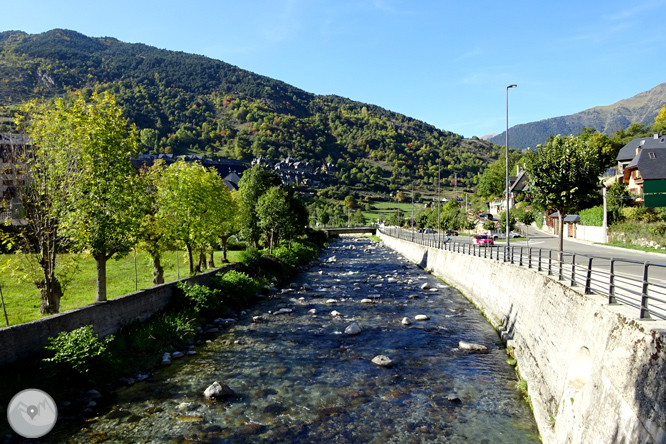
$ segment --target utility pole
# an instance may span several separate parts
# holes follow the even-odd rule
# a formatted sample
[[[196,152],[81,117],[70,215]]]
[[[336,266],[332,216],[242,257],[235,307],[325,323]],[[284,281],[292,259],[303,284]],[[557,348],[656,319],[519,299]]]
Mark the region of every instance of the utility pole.
[[[414,231],[414,182],[412,182],[411,204],[412,208],[411,225],[411,240],[413,243]]]
[[[438,159],[438,212],[437,233],[437,241],[438,247],[439,249],[440,235],[440,213],[441,197],[440,193],[441,173],[441,159]]]

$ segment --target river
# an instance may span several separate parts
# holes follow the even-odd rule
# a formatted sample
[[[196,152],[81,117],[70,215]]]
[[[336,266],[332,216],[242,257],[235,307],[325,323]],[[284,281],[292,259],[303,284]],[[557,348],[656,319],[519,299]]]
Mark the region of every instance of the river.
[[[168,443],[198,442],[221,443],[538,443],[538,432],[529,406],[519,399],[514,369],[508,364],[506,352],[499,337],[480,312],[457,291],[382,245],[366,238],[345,238],[331,243],[316,262],[305,268],[287,287],[274,290],[271,295],[239,315],[237,322],[211,335],[194,348],[196,354],[173,361],[172,365],[156,370],[150,379],[117,390],[84,426],[70,427],[62,420],[49,437],[51,442]],[[206,400],[202,392],[215,381],[229,385],[234,395],[219,401]],[[459,350],[460,340],[489,348],[485,353]],[[372,363],[372,359],[381,354],[393,361],[389,368]],[[345,334],[345,329],[355,321],[362,331],[354,335]],[[414,319],[422,314],[427,320]],[[403,318],[412,324],[403,326]]]

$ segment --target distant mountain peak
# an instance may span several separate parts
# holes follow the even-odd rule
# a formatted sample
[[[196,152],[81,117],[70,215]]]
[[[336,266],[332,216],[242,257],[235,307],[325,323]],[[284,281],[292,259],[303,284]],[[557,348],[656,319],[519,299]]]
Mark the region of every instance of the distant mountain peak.
[[[564,135],[577,134],[585,127],[590,127],[611,136],[620,129],[625,129],[632,123],[651,124],[666,102],[666,83],[663,83],[649,90],[607,106],[597,106],[571,115],[556,117],[514,126],[509,129],[509,147],[522,149],[533,148],[545,142],[549,136],[560,134]],[[499,145],[505,145],[505,131],[487,140]]]

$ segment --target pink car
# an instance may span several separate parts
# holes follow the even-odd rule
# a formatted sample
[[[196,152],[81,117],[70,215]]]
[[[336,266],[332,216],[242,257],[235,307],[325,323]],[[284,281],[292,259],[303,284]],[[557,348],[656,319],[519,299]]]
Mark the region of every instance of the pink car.
[[[493,238],[485,234],[477,234],[472,237],[472,243],[476,244],[480,246],[493,246],[494,244]]]

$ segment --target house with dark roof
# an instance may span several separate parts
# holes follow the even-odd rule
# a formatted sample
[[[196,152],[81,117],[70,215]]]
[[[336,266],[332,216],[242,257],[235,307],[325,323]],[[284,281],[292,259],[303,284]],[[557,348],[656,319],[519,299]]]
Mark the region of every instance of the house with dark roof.
[[[618,164],[616,173],[622,177],[624,173],[624,170],[634,159],[641,149],[646,148],[661,148],[666,147],[666,136],[661,136],[661,138],[657,132],[652,137],[640,138],[634,139],[623,147],[618,153],[616,157]]]
[[[666,146],[654,147],[647,147],[645,143],[637,152],[637,153],[630,163],[624,168],[623,173],[622,182],[626,184],[629,192],[637,196],[638,201],[643,200],[643,207],[661,207],[666,206]]]

